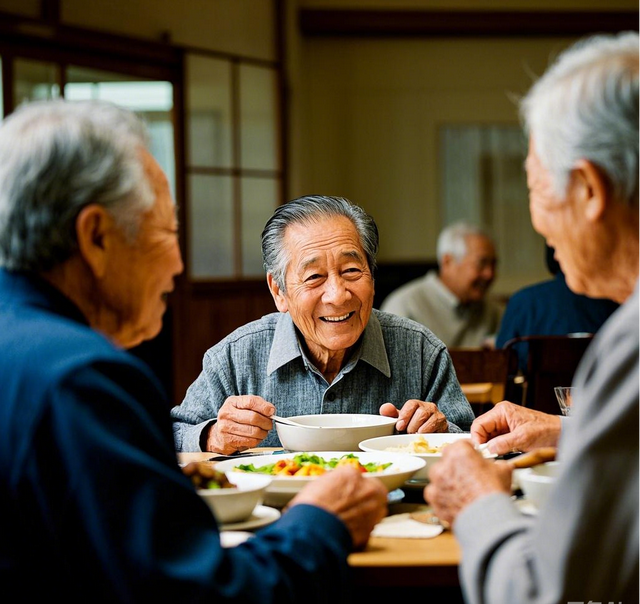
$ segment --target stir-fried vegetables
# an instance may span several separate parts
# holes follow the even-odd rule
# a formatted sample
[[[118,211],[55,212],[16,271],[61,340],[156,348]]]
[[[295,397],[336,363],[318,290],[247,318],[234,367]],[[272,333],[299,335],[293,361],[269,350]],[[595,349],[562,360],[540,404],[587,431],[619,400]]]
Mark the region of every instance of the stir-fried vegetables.
[[[352,453],[346,454],[339,458],[334,458],[327,460],[319,456],[303,453],[296,455],[292,458],[279,460],[275,463],[256,467],[252,464],[244,464],[236,466],[235,470],[246,472],[251,472],[282,476],[313,476],[320,475],[334,468],[347,465],[352,466],[364,473],[369,472],[379,472],[389,467],[392,463],[385,463],[381,464],[373,462],[362,464],[357,456]]]
[[[198,489],[211,489],[236,488],[236,485],[232,484],[227,478],[225,474],[214,469],[211,465],[206,462],[191,462],[182,469],[184,474],[190,477],[194,485]]]

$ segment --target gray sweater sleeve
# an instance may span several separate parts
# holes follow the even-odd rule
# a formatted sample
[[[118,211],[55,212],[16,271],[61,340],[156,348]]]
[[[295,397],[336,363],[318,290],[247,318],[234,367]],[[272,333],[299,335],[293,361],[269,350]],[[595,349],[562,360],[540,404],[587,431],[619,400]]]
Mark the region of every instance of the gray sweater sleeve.
[[[456,376],[452,361],[447,349],[443,346],[437,353],[427,388],[427,394],[424,400],[436,403],[440,411],[446,416],[449,423],[449,432],[468,432],[475,417],[472,408],[463,393]]]
[[[220,361],[220,354],[216,354],[213,348],[204,355],[203,368],[199,376],[188,389],[183,402],[171,410],[175,446],[178,451],[202,451],[201,444],[201,437],[203,433],[217,416],[218,411],[227,398],[235,394],[232,389],[228,377],[228,372]]]
[[[575,415],[564,424],[559,453],[561,471],[547,501],[533,522],[520,517],[506,495],[492,495],[474,502],[459,515],[453,528],[463,550],[461,579],[467,599],[471,604],[486,602],[494,604],[518,602],[542,603],[575,601],[616,602],[638,601],[638,491],[638,309],[636,292],[634,305],[616,313],[590,346],[575,377]]]

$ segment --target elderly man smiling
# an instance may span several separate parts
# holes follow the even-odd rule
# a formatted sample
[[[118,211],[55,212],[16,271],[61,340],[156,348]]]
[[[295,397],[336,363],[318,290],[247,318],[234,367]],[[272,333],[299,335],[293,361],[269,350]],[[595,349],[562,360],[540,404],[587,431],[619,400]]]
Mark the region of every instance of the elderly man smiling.
[[[279,311],[238,329],[205,353],[202,372],[188,391],[183,403],[173,409],[175,445],[181,450],[204,450],[227,453],[259,445],[275,446],[279,444],[270,417],[277,411],[281,415],[328,413],[377,413],[398,418],[397,429],[415,433],[469,430],[474,414],[462,393],[445,346],[428,329],[412,321],[372,309],[374,290],[373,272],[378,245],[378,231],[374,221],[362,209],[341,198],[308,195],[279,207],[267,223],[262,235],[262,250],[269,288]]]
[[[30,600],[62,599],[66,602],[210,602],[277,603],[350,601],[347,556],[351,548],[364,546],[373,527],[386,513],[387,491],[379,481],[366,479],[354,468],[338,468],[308,485],[290,503],[284,517],[248,541],[232,548],[223,548],[216,519],[177,464],[171,426],[160,386],[145,366],[123,350],[159,333],[167,296],[183,267],[177,237],[175,207],[166,176],[148,151],[146,130],[134,114],[109,103],[52,101],[22,106],[0,124],[0,382],[3,388],[0,415],[0,582],[9,594],[28,588]]]

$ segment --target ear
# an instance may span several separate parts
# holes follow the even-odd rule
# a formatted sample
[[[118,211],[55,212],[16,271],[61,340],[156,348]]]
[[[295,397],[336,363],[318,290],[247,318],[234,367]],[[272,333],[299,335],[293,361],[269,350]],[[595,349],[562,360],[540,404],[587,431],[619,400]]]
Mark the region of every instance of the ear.
[[[455,261],[455,260],[452,254],[446,253],[442,256],[439,267],[442,272],[443,268],[445,271],[451,267],[451,266]]]
[[[75,220],[76,234],[80,255],[97,278],[104,277],[108,261],[108,250],[113,231],[113,220],[104,207],[96,204],[90,204],[82,209]]]
[[[582,159],[577,161],[572,172],[571,193],[581,203],[586,220],[590,222],[596,222],[601,220],[606,209],[609,196],[608,182],[601,172],[594,164],[587,160]]]
[[[278,310],[284,313],[288,311],[288,306],[286,298],[280,288],[271,274],[267,272],[267,281],[269,289]]]

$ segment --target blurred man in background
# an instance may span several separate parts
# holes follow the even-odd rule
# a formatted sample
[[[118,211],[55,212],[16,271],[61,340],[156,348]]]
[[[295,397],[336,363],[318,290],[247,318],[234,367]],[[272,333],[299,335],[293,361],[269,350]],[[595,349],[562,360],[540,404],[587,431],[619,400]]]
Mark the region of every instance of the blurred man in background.
[[[497,261],[494,243],[486,233],[477,227],[466,223],[456,223],[442,230],[437,243],[438,272],[431,271],[421,278],[409,282],[390,294],[382,303],[381,310],[411,319],[425,325],[449,347],[479,347],[491,344],[499,326],[501,311],[499,306],[487,299],[487,293],[495,278]]]

